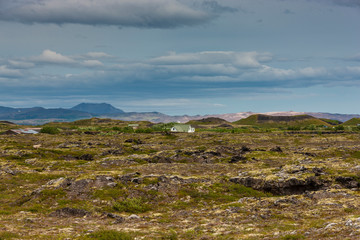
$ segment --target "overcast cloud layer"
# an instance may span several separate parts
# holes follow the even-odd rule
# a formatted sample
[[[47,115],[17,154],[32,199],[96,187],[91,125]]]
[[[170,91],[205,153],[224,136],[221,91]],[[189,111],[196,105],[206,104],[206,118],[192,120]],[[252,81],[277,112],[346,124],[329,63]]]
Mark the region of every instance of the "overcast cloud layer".
[[[190,26],[205,23],[218,16],[218,14],[225,12],[233,12],[237,9],[224,6],[215,1],[203,1],[198,7],[194,6],[190,6],[175,0],[83,0],[79,1],[67,0],[17,0],[13,1],[3,0],[0,3],[0,19],[6,21],[13,21],[25,23],[83,24],[88,25],[113,25],[121,27],[162,28],[171,28],[183,26]]]
[[[247,111],[319,111],[353,113],[360,113],[360,107],[353,103],[359,102],[360,72],[360,2],[353,0],[336,1],[312,0],[287,1],[275,0],[225,0],[221,1],[185,0],[81,0],[77,1],[67,0],[0,0],[0,86],[0,105],[18,107],[41,105],[47,107],[70,107],[80,102],[108,102],[127,111],[158,111],[173,114],[221,113]]]

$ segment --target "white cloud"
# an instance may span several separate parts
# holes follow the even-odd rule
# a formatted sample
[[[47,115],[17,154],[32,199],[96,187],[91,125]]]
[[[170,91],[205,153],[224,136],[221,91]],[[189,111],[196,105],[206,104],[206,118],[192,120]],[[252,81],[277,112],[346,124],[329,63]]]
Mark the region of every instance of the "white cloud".
[[[111,58],[114,57],[106,53],[102,52],[90,52],[84,55],[84,56],[88,58]]]
[[[73,59],[69,57],[61,55],[60,53],[57,53],[51,50],[44,50],[40,56],[38,56],[30,58],[30,60],[37,62],[43,63],[56,64],[73,64],[77,62]]]
[[[96,67],[103,66],[103,63],[97,60],[85,60],[82,64],[83,66],[90,67]]]
[[[307,77],[323,77],[327,75],[328,75],[328,71],[324,68],[320,68],[306,67],[307,68],[300,69],[299,72],[302,76]]]
[[[83,0],[79,1],[69,0],[36,0],[28,1],[20,0],[15,2],[7,1],[0,1],[0,19],[7,21],[16,21],[26,23],[47,23],[64,24],[68,23],[94,25],[112,25],[130,27],[157,28],[169,28],[201,24],[217,17],[217,15],[223,12],[232,12],[234,9],[222,6],[215,1],[211,1],[211,8],[207,5],[197,9],[192,5],[187,5],[177,0]]]
[[[10,60],[8,61],[10,66],[14,68],[24,69],[29,68],[31,68],[35,66],[35,64],[30,62],[20,61],[14,60]]]
[[[95,58],[112,58],[111,56],[105,53],[99,52],[91,52],[83,55],[77,56],[66,56],[60,53],[56,52],[52,50],[46,49],[40,55],[26,58],[21,58],[21,60],[10,60],[8,61],[11,66],[15,68],[35,68],[40,65],[56,65],[65,67],[78,68],[84,67],[88,68],[95,67],[101,67],[105,65],[101,62]]]
[[[206,52],[190,53],[184,53],[180,54],[172,53],[166,56],[163,56],[151,59],[149,62],[153,64],[172,65],[180,65],[205,64],[230,64],[242,68],[256,68],[261,66],[261,62],[266,62],[271,60],[272,58],[271,54],[267,53],[249,52],[243,52],[221,51],[204,51]]]
[[[5,78],[14,78],[21,77],[22,75],[21,71],[17,69],[10,69],[6,66],[5,65],[1,65],[0,68],[0,77]]]

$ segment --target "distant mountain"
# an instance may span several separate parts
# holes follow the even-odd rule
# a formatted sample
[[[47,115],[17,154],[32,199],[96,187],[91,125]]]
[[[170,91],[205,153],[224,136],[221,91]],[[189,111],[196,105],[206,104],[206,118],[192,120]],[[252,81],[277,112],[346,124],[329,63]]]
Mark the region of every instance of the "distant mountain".
[[[0,120],[8,120],[12,121],[16,123],[33,124],[41,124],[52,121],[73,121],[79,119],[90,118],[94,116],[90,113],[67,109],[57,108],[59,109],[46,109],[41,107],[27,108],[8,108],[0,107]]]
[[[200,115],[191,116],[187,115],[177,116],[171,116],[157,112],[125,112],[106,103],[81,103],[69,109],[58,108],[52,109],[47,109],[42,107],[24,108],[20,108],[0,107],[0,120],[7,120],[19,124],[26,124],[35,125],[55,121],[72,121],[94,117],[103,118],[108,118],[129,121],[148,121],[156,123],[163,122],[178,122],[185,123],[194,120],[203,121],[210,121],[210,124],[221,121],[219,119],[225,120],[229,122],[234,122],[258,113],[248,112],[244,112],[224,114]],[[337,120],[343,122],[353,118],[360,118],[360,114],[339,114],[325,113],[297,112],[290,111],[288,112],[273,112],[263,113],[263,115],[272,116],[286,116],[309,115],[318,118]]]
[[[73,110],[59,108],[57,109],[46,109],[40,108],[42,109],[36,109],[32,111],[17,114],[14,119],[24,120],[25,119],[56,119],[73,120],[78,119],[89,118],[94,117],[89,113]]]
[[[17,111],[16,109],[8,107],[4,107],[0,106],[0,115],[3,114],[7,114],[12,113]]]
[[[71,110],[75,110],[89,113],[94,114],[102,115],[107,114],[116,114],[123,113],[125,112],[121,110],[114,107],[110,104],[104,103],[81,103],[71,108]]]

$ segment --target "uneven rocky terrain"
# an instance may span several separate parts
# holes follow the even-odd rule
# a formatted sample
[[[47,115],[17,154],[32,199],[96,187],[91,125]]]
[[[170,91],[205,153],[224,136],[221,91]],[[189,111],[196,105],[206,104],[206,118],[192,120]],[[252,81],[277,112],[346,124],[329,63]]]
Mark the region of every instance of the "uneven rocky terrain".
[[[0,135],[0,239],[104,239],[111,235],[119,237],[114,239],[360,239],[360,132],[334,132],[326,134],[279,131],[268,131],[220,132],[203,130],[192,134],[159,132],[130,132],[118,131],[128,123],[110,120],[101,122],[83,122],[76,125],[59,125],[61,132],[56,134],[12,135]]]

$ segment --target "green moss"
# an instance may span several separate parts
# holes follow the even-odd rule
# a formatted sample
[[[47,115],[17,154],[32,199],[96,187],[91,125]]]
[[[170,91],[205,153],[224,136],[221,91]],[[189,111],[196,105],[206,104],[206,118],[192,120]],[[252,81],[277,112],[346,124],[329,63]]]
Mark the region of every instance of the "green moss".
[[[44,212],[45,209],[46,211],[47,207],[43,204],[33,204],[33,205],[24,209],[26,211],[28,211],[32,213],[37,213]]]
[[[58,189],[44,189],[40,194],[40,201],[48,201],[50,199],[55,199],[60,198],[66,196],[66,192],[62,189],[60,188]]]
[[[280,238],[283,240],[296,240],[305,239],[305,236],[301,234],[290,234],[286,235]]]
[[[93,192],[93,197],[98,199],[105,200],[114,200],[118,199],[123,196],[127,193],[126,189],[122,189],[124,188],[120,185],[119,185],[114,188],[110,188],[98,189]]]
[[[356,211],[356,209],[354,208],[344,208],[344,212],[347,213],[352,213]]]
[[[268,197],[272,195],[270,194],[261,192],[244,186],[236,183],[227,182],[225,183],[214,183],[213,185],[206,187],[198,188],[196,184],[186,186],[181,189],[178,194],[181,197],[191,196],[193,202],[198,203],[202,201],[208,202],[221,203],[226,203],[235,201],[243,197]]]
[[[177,234],[175,230],[170,230],[169,232],[163,235],[160,239],[163,240],[175,240],[179,239]]]
[[[355,151],[357,152],[353,152],[351,155],[352,158],[360,159],[360,151]]]
[[[144,178],[142,183],[146,185],[151,185],[159,183],[159,181],[160,181],[158,177],[151,177],[149,178]]]
[[[125,232],[121,232],[113,230],[101,230],[94,232],[89,235],[86,237],[87,239],[106,240],[132,240],[135,238],[130,234]]]
[[[15,233],[9,232],[0,232],[0,240],[4,240],[9,239],[19,238],[19,235]]]
[[[113,205],[113,209],[116,211],[120,212],[137,213],[143,213],[148,211],[152,209],[151,208],[149,204],[145,203],[145,201],[141,198],[127,198],[127,199],[117,202]]]

